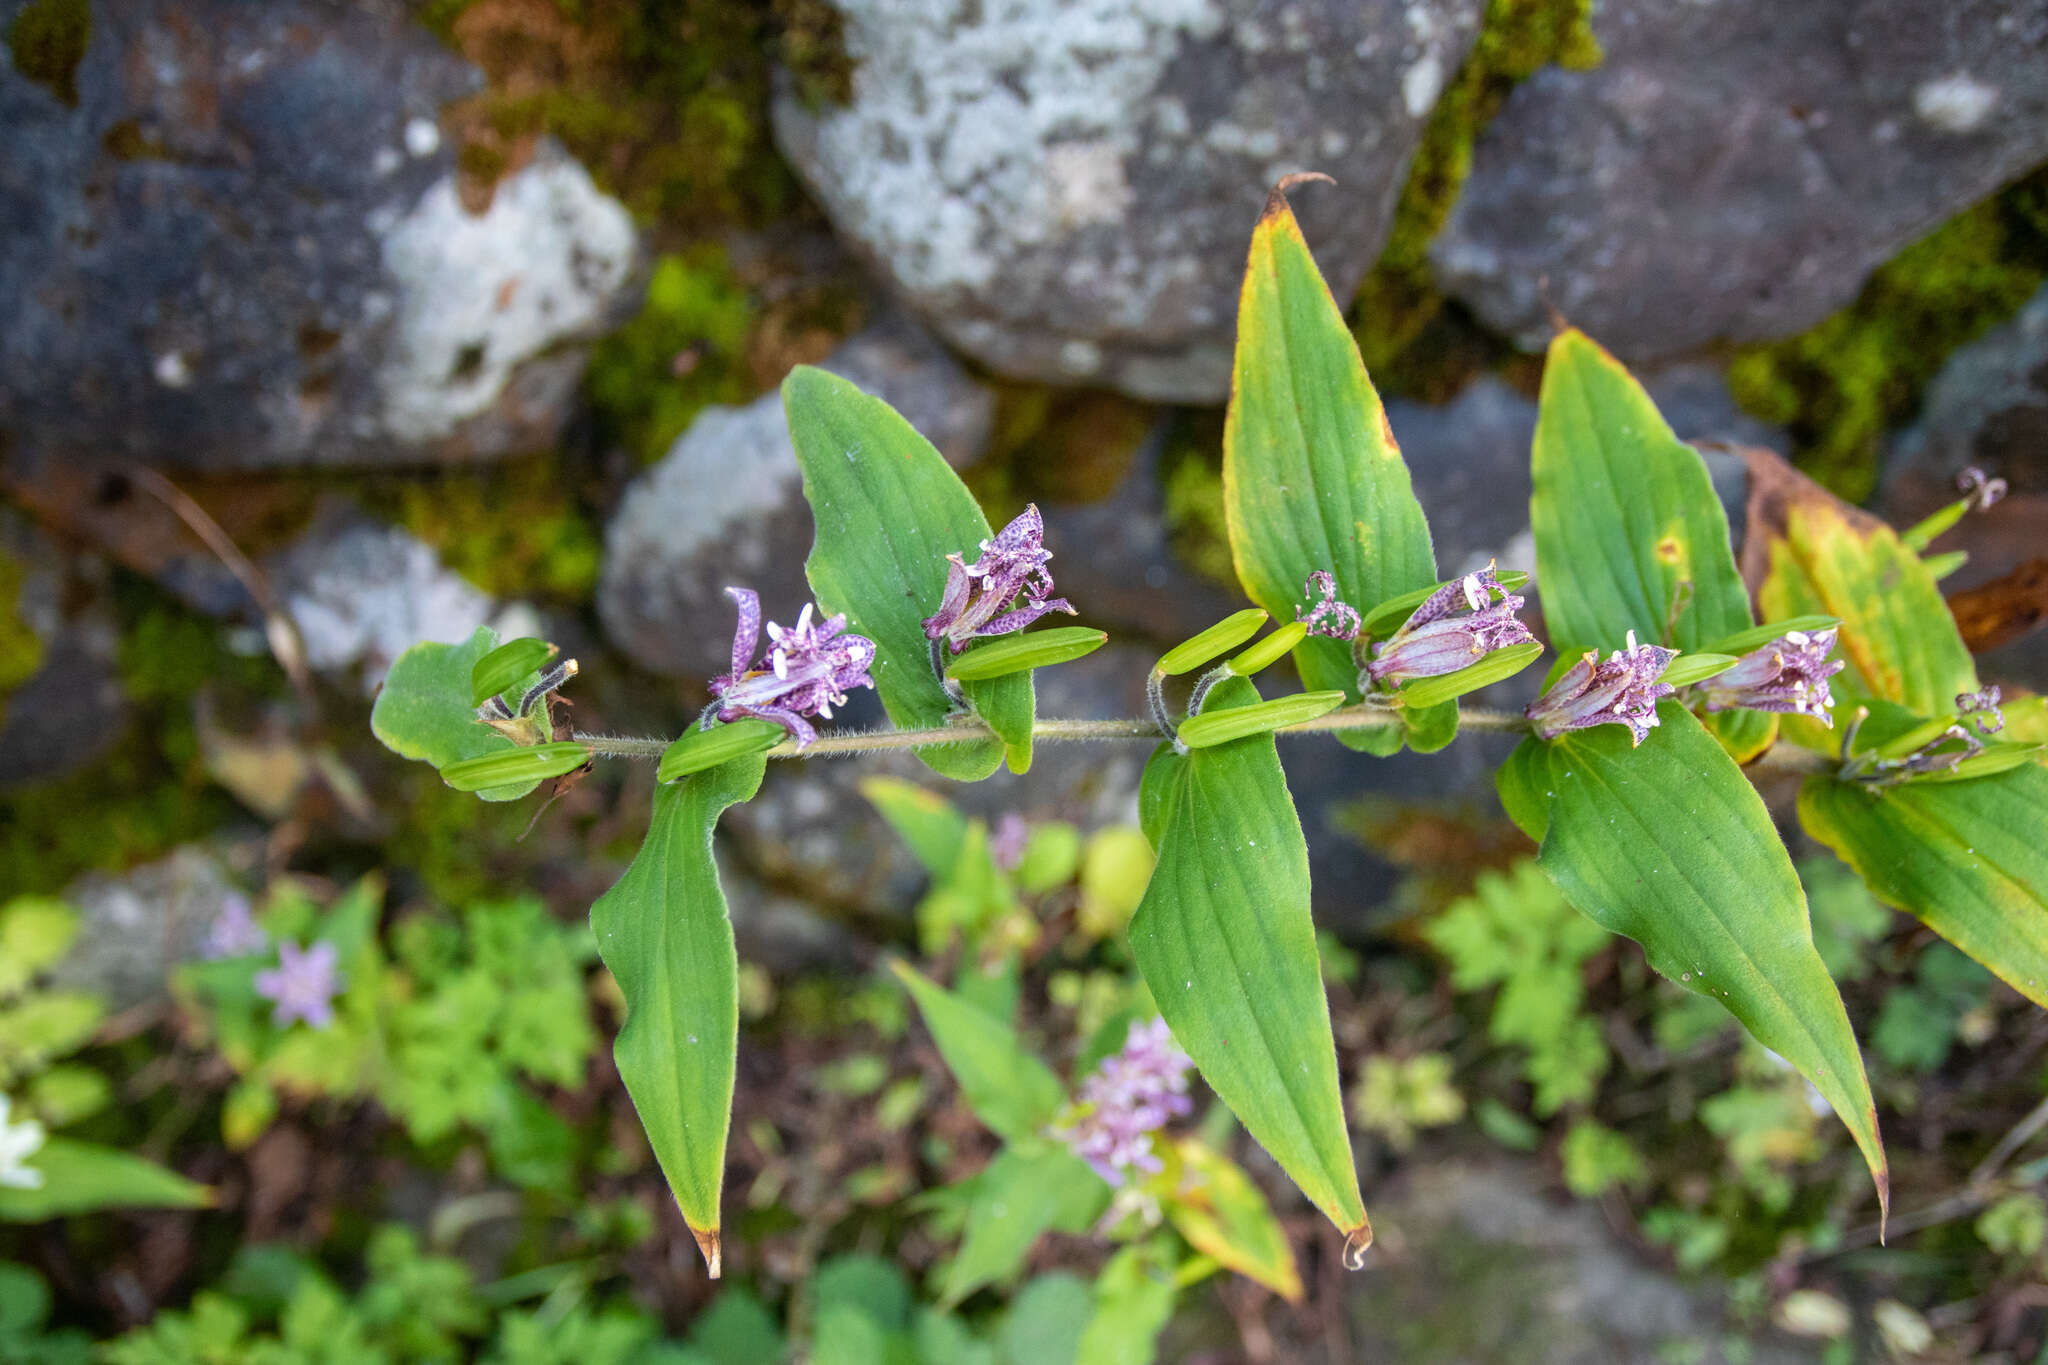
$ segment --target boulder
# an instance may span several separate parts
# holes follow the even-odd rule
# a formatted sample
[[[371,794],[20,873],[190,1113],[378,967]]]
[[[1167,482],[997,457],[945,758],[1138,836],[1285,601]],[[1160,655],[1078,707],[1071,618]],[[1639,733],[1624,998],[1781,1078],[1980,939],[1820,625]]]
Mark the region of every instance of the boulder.
[[[628,215],[551,143],[499,185],[486,211],[473,215],[457,199],[453,146],[439,132],[438,111],[481,79],[394,3],[339,5],[312,0],[129,0],[92,4],[89,39],[73,65],[0,64],[0,124],[8,128],[8,154],[0,160],[0,315],[0,480],[20,486],[76,479],[78,468],[134,459],[181,472],[470,460],[549,445],[566,419],[584,360],[579,342],[605,328],[634,279],[639,243]],[[0,28],[24,6],[0,0]]]
[[[240,895],[232,872],[217,851],[194,845],[181,847],[162,860],[137,867],[124,874],[91,873],[69,886],[63,898],[78,911],[81,923],[71,951],[50,974],[54,985],[97,993],[112,1012],[168,998],[170,977],[177,965],[203,957],[209,928],[231,898]]]
[[[742,407],[708,407],[676,441],[665,457],[630,485],[608,525],[598,608],[608,640],[636,662],[657,673],[701,681],[727,671],[735,612],[723,588],[748,585],[760,594],[768,620],[788,622],[811,597],[802,568],[814,534],[778,391]],[[891,403],[957,466],[971,461],[987,441],[994,422],[994,397],[934,340],[901,318],[887,318],[848,341],[823,364]]]
[[[2048,497],[2048,288],[2043,289],[2008,323],[1952,354],[1926,393],[1919,421],[1893,441],[1887,464],[1887,502],[1898,502],[1898,485],[1924,486],[1933,500],[1947,500],[1963,470],[1975,466],[2006,480],[2012,494]]]
[[[1431,255],[1441,287],[1532,350],[1548,336],[1552,307],[1631,362],[1671,356],[1719,341],[1759,341],[1800,332],[1852,300],[1873,269],[1929,229],[2048,159],[2048,0],[1807,0],[1794,6],[1753,0],[1678,5],[1661,0],[1602,0],[1592,19],[1606,58],[1594,71],[1543,70],[1515,89],[1478,143],[1469,181]]]
[[[773,107],[778,144],[841,231],[929,323],[983,364],[1017,378],[1112,387],[1145,399],[1216,402],[1227,394],[1235,310],[1248,236],[1270,185],[1290,171],[1323,170],[1339,184],[1303,190],[1296,206],[1334,291],[1347,299],[1380,251],[1423,124],[1478,33],[1482,0],[1311,0],[1285,5],[1207,0],[1091,0],[1069,5],[941,0],[848,0],[840,9],[855,70],[849,104],[813,109],[787,89]]]
[[[93,763],[109,750],[124,732],[128,702],[119,674],[120,639],[107,563],[91,555],[68,554],[24,516],[0,504],[0,789],[65,775]]]

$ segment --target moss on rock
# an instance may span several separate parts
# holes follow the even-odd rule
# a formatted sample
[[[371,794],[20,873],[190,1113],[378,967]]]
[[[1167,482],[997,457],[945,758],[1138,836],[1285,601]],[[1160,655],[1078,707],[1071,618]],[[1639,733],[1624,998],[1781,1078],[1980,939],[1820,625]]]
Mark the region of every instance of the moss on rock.
[[[1878,269],[1852,304],[1800,335],[1738,351],[1727,374],[1733,395],[1748,411],[1791,430],[1795,464],[1846,498],[1859,502],[1874,490],[1884,432],[1912,416],[1927,385],[1952,352],[2011,317],[2048,278],[2048,171],[2044,169],[1942,225]]]
[[[1446,310],[1429,266],[1427,250],[1444,225],[1471,170],[1474,144],[1515,85],[1551,63],[1578,70],[1597,66],[1602,54],[1591,27],[1592,0],[1490,0],[1481,31],[1463,66],[1437,102],[1416,151],[1385,248],[1356,295],[1353,326],[1368,368],[1385,390],[1426,396],[1445,387],[1436,380],[1447,359],[1462,377],[1484,364],[1490,348],[1439,337],[1434,345],[1416,345]]]
[[[76,72],[88,49],[91,33],[91,16],[88,0],[33,0],[15,14],[6,34],[12,63],[21,75],[46,86],[67,105],[77,106]]]

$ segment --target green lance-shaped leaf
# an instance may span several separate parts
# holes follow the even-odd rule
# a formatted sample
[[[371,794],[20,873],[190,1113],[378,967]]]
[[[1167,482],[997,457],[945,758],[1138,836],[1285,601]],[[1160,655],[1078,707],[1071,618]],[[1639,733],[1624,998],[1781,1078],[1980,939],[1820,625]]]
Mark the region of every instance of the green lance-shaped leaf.
[[[1281,621],[1293,621],[1312,571],[1332,572],[1340,599],[1359,608],[1435,583],[1437,577],[1428,527],[1397,445],[1353,339],[1282,194],[1276,188],[1253,232],[1240,299],[1232,391],[1225,427],[1223,477],[1228,534],[1237,575],[1251,599]],[[1358,700],[1357,668],[1347,641],[1312,635],[1295,649],[1304,685],[1311,690],[1339,689]],[[1401,746],[1402,730],[1393,726],[1339,734],[1353,748],[1385,754]]]
[[[1342,691],[1300,693],[1250,705],[1208,711],[1184,721],[1178,731],[1181,742],[1191,750],[1224,744],[1252,735],[1274,731],[1315,719],[1341,706],[1345,699]]]
[[[1674,687],[1681,687],[1712,679],[1732,667],[1740,660],[1737,655],[1726,653],[1702,652],[1679,655],[1659,676],[1658,680]]]
[[[1159,862],[1127,932],[1133,956],[1167,1024],[1211,1087],[1311,1200],[1357,1247],[1370,1238],[1345,1124],[1333,1039],[1311,917],[1307,848],[1271,735],[1260,735],[1179,757],[1166,745],[1150,761],[1141,792],[1141,811],[1148,833],[1155,831]],[[1219,682],[1208,698],[1211,710],[1257,704],[1257,692],[1244,680]]]
[[[1797,812],[1807,831],[1852,866],[1879,898],[1914,915],[2038,1005],[2048,1007],[2048,801],[2048,769],[2024,763],[2000,773],[1952,782],[1911,781],[1881,790],[1824,776],[1809,777],[1801,789]]]
[[[1249,608],[1233,614],[1191,637],[1162,656],[1154,670],[1162,676],[1173,676],[1193,671],[1249,640],[1269,619],[1267,611],[1257,608]]]
[[[1503,680],[1521,671],[1543,653],[1541,642],[1530,641],[1491,651],[1477,663],[1449,674],[1411,680],[1398,690],[1404,706],[1421,709],[1436,707],[1445,702]]]
[[[958,656],[947,664],[947,676],[958,682],[981,681],[1075,660],[1097,650],[1108,638],[1104,631],[1082,627],[1067,627],[1036,630],[983,643]]]
[[[59,1137],[49,1137],[25,1163],[43,1175],[42,1184],[34,1190],[0,1184],[0,1222],[37,1222],[68,1215],[115,1208],[202,1208],[213,1204],[213,1191],[148,1160],[115,1148]]]
[[[455,790],[469,792],[484,792],[555,777],[576,770],[591,759],[591,751],[587,745],[568,741],[559,741],[491,753],[449,764],[440,770],[443,780]]]
[[[1568,734],[1551,744],[1547,772],[1521,776],[1549,794],[1545,829],[1538,862],[1573,904],[1605,928],[1641,943],[1655,971],[1725,1006],[1759,1042],[1785,1059],[1831,1104],[1862,1150],[1885,1210],[1889,1202],[1888,1173],[1867,1078],[1845,1008],[1813,943],[1804,891],[1760,797],[1731,758],[1687,710],[1668,699],[1659,706],[1660,727],[1633,750],[1625,726],[1601,726]]]
[[[974,1181],[962,1244],[942,1277],[941,1304],[951,1308],[979,1288],[1008,1278],[1018,1271],[1040,1236],[1055,1227],[1074,1232],[1085,1231],[1103,1212],[1110,1195],[1110,1187],[1083,1162],[1061,1146],[1050,1143],[1021,1143],[1002,1150]]]
[[[1383,638],[1395,632],[1430,595],[1457,580],[1445,580],[1400,594],[1377,605],[1363,615],[1361,634]],[[1500,570],[1494,575],[1502,587],[1511,592],[1523,587],[1530,580],[1527,572],[1515,570]]]
[[[518,749],[514,741],[477,720],[472,695],[475,665],[498,647],[496,633],[488,627],[479,627],[470,640],[460,645],[430,642],[410,646],[393,664],[379,692],[371,714],[372,731],[383,744],[403,757],[426,762],[441,770],[461,760]],[[532,791],[540,779],[527,778],[477,792],[483,801],[515,801]]]
[[[1631,629],[1642,640],[1693,652],[1754,623],[1749,598],[1733,556],[1726,517],[1701,456],[1673,433],[1649,396],[1621,364],[1580,331],[1567,328],[1553,340],[1547,354],[1532,452],[1532,521],[1544,618],[1560,657],[1575,659],[1587,649],[1616,647]],[[1710,718],[1709,725],[1728,748],[1745,760],[1768,745],[1776,727],[1765,712],[1729,711]]]
[[[528,677],[550,661],[558,651],[556,645],[531,637],[526,637],[506,642],[479,659],[472,668],[472,707],[479,707]]]
[[[937,612],[947,579],[947,555],[959,553],[971,563],[991,529],[973,497],[935,448],[886,403],[831,373],[805,366],[796,368],[782,385],[786,415],[817,532],[805,571],[823,609],[847,614],[852,630],[875,641],[879,655],[871,673],[890,720],[903,729],[943,726],[952,704],[934,672],[922,621]],[[1035,707],[1031,674],[1022,672],[963,685],[978,714],[1001,739],[919,748],[918,757],[940,774],[962,780],[984,779],[1006,760],[1017,773],[1030,766]]]
[[[977,1118],[1006,1141],[1017,1142],[1040,1138],[1064,1101],[1064,1089],[1049,1067],[1021,1043],[1013,1029],[1005,1022],[933,982],[899,960],[891,966],[910,991],[940,1051]]]
[[[621,879],[592,906],[591,923],[601,957],[619,985],[628,1012],[614,1049],[617,1067],[650,1140],[651,1147],[714,1277],[720,1275],[720,1193],[733,1094],[737,1046],[737,958],[728,911],[713,859],[712,833],[721,811],[754,795],[765,773],[766,759],[757,753],[658,789],[650,825],[641,849]]]
[[[773,722],[752,718],[744,718],[719,724],[707,730],[692,729],[674,742],[664,752],[657,770],[657,780],[666,783],[754,753],[764,753],[786,739],[784,728]]]

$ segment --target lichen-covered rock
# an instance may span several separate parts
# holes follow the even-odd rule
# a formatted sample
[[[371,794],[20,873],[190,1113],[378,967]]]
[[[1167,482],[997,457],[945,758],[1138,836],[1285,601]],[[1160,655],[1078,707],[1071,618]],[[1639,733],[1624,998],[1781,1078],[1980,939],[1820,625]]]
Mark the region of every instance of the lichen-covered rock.
[[[608,525],[598,607],[608,640],[643,666],[661,674],[703,680],[728,670],[734,614],[725,586],[749,586],[759,593],[770,620],[788,620],[810,596],[802,567],[814,533],[778,391],[743,406],[705,409],[659,463],[632,483]],[[955,465],[969,463],[988,440],[994,419],[994,398],[933,340],[901,318],[889,318],[849,340],[823,364],[891,403]]]
[[[51,973],[54,985],[96,993],[113,1012],[167,997],[171,972],[180,964],[201,957],[210,926],[237,888],[227,866],[214,850],[190,844],[161,860],[134,868],[121,876],[92,872],[70,886],[63,897],[78,911],[82,925],[69,954]]]
[[[1477,145],[1471,177],[1431,256],[1442,288],[1533,349],[1549,334],[1550,305],[1631,361],[1675,355],[1718,340],[1763,340],[1800,332],[1851,300],[1874,268],[1930,228],[2048,158],[2048,0],[1807,0],[1791,5],[1760,0],[1675,5],[1664,0],[1603,0],[1592,20],[1606,59],[1593,71],[1544,70],[1517,88]]]
[[[1481,0],[1097,0],[1059,5],[1013,0],[850,0],[842,6],[855,70],[850,104],[813,110],[788,93],[774,107],[779,144],[842,231],[944,335],[985,364],[1013,377],[1110,386],[1147,399],[1218,401],[1227,391],[1233,322],[1247,236],[1269,185],[1290,171],[1323,170],[1339,183],[1302,192],[1297,208],[1334,290],[1346,299],[1381,248],[1422,124],[1477,33]]]
[[[403,530],[343,512],[326,516],[304,537],[268,565],[281,601],[297,627],[308,667],[331,674],[359,669],[365,687],[374,690],[398,655],[411,645],[426,641],[461,643],[481,625],[491,624],[506,638],[540,633],[540,622],[530,607],[516,603],[504,607],[443,565],[433,549]]]
[[[0,123],[9,133],[0,167],[0,316],[0,475],[29,483],[60,465],[128,458],[188,471],[477,459],[551,443],[566,418],[583,360],[576,342],[603,329],[635,274],[638,240],[627,214],[551,143],[499,186],[487,212],[473,216],[456,199],[453,151],[436,124],[442,105],[473,90],[480,77],[394,4],[337,5],[310,0],[129,0],[92,4],[88,45],[61,81],[0,62]],[[0,0],[0,29],[22,5]]]

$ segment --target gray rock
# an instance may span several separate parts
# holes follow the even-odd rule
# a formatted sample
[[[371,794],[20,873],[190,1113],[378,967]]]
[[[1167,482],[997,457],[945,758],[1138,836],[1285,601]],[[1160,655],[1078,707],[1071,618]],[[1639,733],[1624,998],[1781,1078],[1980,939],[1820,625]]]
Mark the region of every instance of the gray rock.
[[[941,0],[851,0],[841,6],[856,67],[849,106],[812,110],[787,92],[774,105],[778,143],[842,232],[947,339],[996,370],[1023,378],[1110,386],[1146,399],[1218,401],[1227,393],[1233,320],[1248,235],[1269,187],[1287,172],[1321,169],[1339,182],[1298,195],[1305,230],[1338,297],[1348,297],[1380,250],[1422,125],[1477,34],[1481,0],[1309,0],[1284,6],[1247,0],[1092,0],[1076,6]]]
[[[1595,1203],[1564,1203],[1547,1194],[1541,1171],[1528,1163],[1452,1160],[1410,1165],[1372,1201],[1377,1238],[1365,1271],[1350,1283],[1347,1304],[1358,1360],[1399,1360],[1405,1365],[1473,1365],[1537,1361],[1552,1365],[1645,1365],[1677,1358],[1713,1365],[1739,1357],[1723,1350],[1728,1324],[1713,1282],[1684,1282],[1645,1263],[1611,1231]],[[1790,1365],[1819,1358],[1817,1351],[1776,1334],[1747,1338],[1741,1358],[1755,1365]]]
[[[197,846],[184,846],[159,862],[142,865],[123,875],[90,874],[69,886],[64,897],[81,915],[81,927],[69,954],[51,973],[55,985],[99,994],[112,1012],[166,997],[170,974],[179,964],[200,958],[210,925],[231,895],[239,894],[225,864],[215,853]]]
[[[0,612],[11,612],[41,643],[38,670],[10,691],[0,692],[0,788],[39,781],[78,770],[99,759],[121,736],[125,727],[127,701],[119,676],[119,628],[110,594],[108,565],[94,556],[67,554],[22,514],[0,504],[0,561],[0,584],[12,579],[19,583],[14,602],[0,600]]]
[[[0,474],[30,484],[69,464],[134,459],[189,471],[478,459],[550,444],[566,417],[583,361],[577,342],[603,329],[633,278],[638,245],[629,217],[551,144],[499,186],[487,212],[472,216],[457,202],[453,152],[435,122],[442,105],[473,90],[481,78],[394,4],[337,5],[313,0],[130,0],[92,4],[91,42],[74,75],[76,102],[0,63],[0,123],[10,134],[0,176],[0,412]],[[21,4],[0,0],[0,27]]]
[[[541,633],[538,617],[522,603],[503,606],[440,563],[437,552],[402,529],[378,524],[350,513],[329,511],[303,539],[273,560],[270,569],[278,595],[297,626],[308,666],[320,672],[339,673],[360,669],[365,688],[373,691],[399,653],[421,641],[457,643],[467,640],[480,625],[492,624],[504,638]]]
[[[1945,500],[1964,468],[1975,466],[2006,480],[2013,494],[2048,495],[2048,288],[2042,289],[2012,321],[1952,354],[1927,392],[1919,421],[1894,441],[1888,462],[1887,483],[1912,482],[1930,485]]]
[[[1472,176],[1431,256],[1442,287],[1533,350],[1549,333],[1549,304],[1629,361],[1671,356],[1720,340],[1762,340],[1802,331],[1852,299],[1872,269],[1933,226],[2048,158],[2048,0],[1809,0],[1791,5],[1749,0],[1677,5],[1658,0],[1605,0],[1593,14],[1606,59],[1595,71],[1544,70],[1517,88],[1477,145]]]
[[[743,407],[710,407],[678,438],[665,458],[631,484],[608,525],[598,608],[607,638],[636,662],[657,673],[702,680],[727,671],[734,614],[724,587],[744,584],[759,593],[769,620],[788,620],[810,596],[802,568],[814,533],[778,392],[771,392]],[[887,400],[957,465],[971,461],[988,439],[994,419],[994,398],[933,340],[902,320],[890,318],[848,341],[824,365]]]

